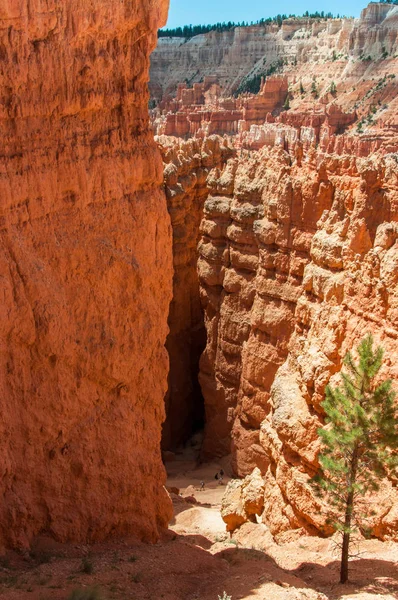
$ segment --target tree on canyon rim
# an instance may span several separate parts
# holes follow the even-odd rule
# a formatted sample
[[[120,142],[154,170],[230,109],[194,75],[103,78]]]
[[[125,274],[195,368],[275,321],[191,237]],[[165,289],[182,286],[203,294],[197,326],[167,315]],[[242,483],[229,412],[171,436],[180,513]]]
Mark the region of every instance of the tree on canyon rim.
[[[369,334],[362,340],[357,349],[359,359],[357,363],[350,352],[344,358],[345,372],[341,372],[342,386],[333,388],[327,385],[326,398],[322,404],[325,413],[326,427],[318,430],[322,444],[319,460],[321,469],[312,480],[318,496],[326,498],[331,508],[331,515],[329,521],[335,529],[342,533],[342,544],[340,582],[345,583],[348,579],[348,564],[351,535],[356,528],[365,533],[366,529],[364,524],[371,513],[364,507],[364,503],[358,504],[358,499],[370,492],[378,489],[380,480],[394,470],[398,464],[398,456],[392,450],[398,447],[398,414],[394,402],[395,396],[390,378],[380,382],[377,376],[382,365],[384,350],[380,347],[373,349],[373,337]]]

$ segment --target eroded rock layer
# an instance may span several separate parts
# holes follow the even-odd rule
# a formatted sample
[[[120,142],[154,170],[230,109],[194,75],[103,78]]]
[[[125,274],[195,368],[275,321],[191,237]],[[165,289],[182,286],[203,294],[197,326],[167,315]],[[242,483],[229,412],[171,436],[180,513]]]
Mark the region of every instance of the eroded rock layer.
[[[156,133],[182,137],[196,136],[201,137],[212,134],[235,135],[240,146],[258,149],[264,145],[274,145],[277,138],[290,145],[299,139],[303,143],[315,141],[331,152],[351,151],[362,156],[376,150],[383,142],[389,152],[396,151],[398,130],[397,57],[398,45],[398,7],[391,4],[371,3],[362,11],[360,19],[287,19],[279,28],[275,25],[238,28],[225,33],[213,32],[188,39],[160,38],[151,69],[153,104],[152,118]],[[335,134],[347,133],[344,149],[336,143]],[[258,94],[248,93],[259,88]]]
[[[1,413],[0,436],[1,472],[0,545],[26,547],[35,534],[48,532],[60,540],[91,541],[113,534],[131,534],[154,541],[170,517],[169,500],[163,488],[164,472],[160,457],[160,437],[168,364],[164,347],[172,280],[171,231],[162,184],[162,161],[148,126],[147,85],[150,52],[155,45],[157,28],[165,23],[168,1],[70,0],[18,0],[1,4],[0,13],[1,94],[0,125],[2,148],[0,179],[0,273],[2,296],[0,312],[0,391]]]
[[[223,455],[232,450],[235,470],[242,477],[259,466],[265,478],[265,506],[263,518],[274,533],[300,528],[310,531],[325,531],[323,518],[307,484],[308,478],[316,472],[319,446],[317,430],[322,423],[322,402],[326,385],[340,369],[345,352],[357,344],[368,331],[386,350],[384,374],[398,380],[397,340],[398,336],[397,306],[398,204],[398,155],[392,154],[382,157],[373,155],[365,159],[311,152],[299,164],[287,152],[274,148],[245,153],[229,161],[224,170],[209,177],[210,194],[204,205],[198,265],[208,338],[207,347],[201,361],[200,375],[207,415],[203,456]],[[396,494],[387,482],[381,500],[375,501],[378,516],[375,520],[377,534],[390,535],[397,529]]]
[[[359,89],[353,90],[350,80],[361,74],[366,80],[369,71],[377,66],[378,60],[387,59],[391,65],[398,49],[398,7],[388,3],[371,2],[362,12],[359,19],[345,18],[333,19],[293,18],[284,20],[279,28],[277,23],[235,28],[224,32],[213,31],[190,38],[162,37],[152,57],[151,70],[151,95],[158,100],[175,94],[178,84],[187,81],[191,85],[213,77],[226,94],[236,91],[242,83],[249,81],[254,75],[265,75],[282,62],[286,73],[295,72],[303,81],[305,86],[311,83],[313,76],[322,77],[324,82],[332,78],[342,84],[347,80],[347,87],[355,96]]]
[[[200,224],[203,214],[203,206],[209,192],[206,182],[209,172],[214,168],[223,166],[234,151],[227,143],[217,136],[207,138],[203,141],[191,139],[185,142],[162,136],[158,140],[165,167],[165,186],[169,213],[171,218],[173,237],[173,295],[168,319],[170,330],[166,344],[170,360],[169,385],[165,400],[167,418],[163,426],[162,447],[166,450],[175,450],[189,438],[196,429],[203,427],[204,417],[203,399],[198,381],[199,360],[206,344],[206,333],[199,291],[199,282],[197,274],[197,247],[200,235]]]
[[[201,297],[207,334],[207,345],[201,359],[199,379],[205,403],[206,423],[202,457],[206,459],[231,454],[235,473],[243,477],[259,467],[264,479],[264,504],[262,518],[276,536],[293,529],[309,532],[329,533],[318,502],[307,481],[316,472],[319,447],[317,429],[324,423],[321,406],[326,386],[341,368],[344,355],[369,331],[386,349],[386,360],[383,374],[397,380],[398,294],[396,261],[398,253],[398,155],[370,153],[367,157],[325,152],[320,146],[288,152],[278,145],[257,150],[233,150],[233,140],[218,138],[218,145],[231,146],[228,152],[215,153],[217,137],[186,141],[160,138],[162,144],[180,149],[180,159],[189,165],[188,151],[193,151],[195,164],[204,161],[207,175],[206,186],[201,185],[201,200],[194,214],[202,210],[197,263]],[[393,482],[384,482],[381,494],[374,499],[376,512],[372,530],[381,537],[395,536],[398,526],[396,510],[397,497]],[[173,172],[173,189],[185,189],[184,201],[178,208],[169,192],[169,207],[186,218],[185,209],[190,206],[186,172],[179,182],[175,159],[166,166],[167,178]],[[179,249],[175,246],[175,265],[179,262]],[[175,407],[182,400],[176,392]],[[179,296],[183,305],[187,294]],[[170,321],[171,332],[176,326]]]
[[[398,382],[398,274],[398,185],[397,58],[398,6],[371,2],[358,19],[290,19],[277,26],[240,27],[222,34],[214,32],[185,41],[166,39],[159,46],[152,66],[154,97],[161,101],[152,112],[154,130],[176,136],[158,138],[169,150],[163,152],[169,203],[174,229],[174,264],[194,262],[192,242],[198,239],[197,276],[190,265],[189,293],[178,294],[179,313],[188,314],[192,296],[200,293],[207,336],[206,348],[200,360],[199,378],[205,405],[206,420],[202,459],[231,455],[234,472],[243,478],[259,468],[264,484],[261,518],[278,537],[289,531],[331,534],[319,503],[307,482],[318,468],[319,439],[316,431],[323,423],[322,402],[328,382],[335,383],[344,355],[370,331],[386,350],[383,374]],[[373,532],[381,538],[398,536],[397,480],[384,481],[380,494],[369,500],[374,505]],[[244,93],[232,98],[230,92],[250,77],[260,75],[278,58],[277,73],[261,81],[259,94]],[[237,500],[239,522],[254,515],[243,508],[240,485],[232,490]],[[166,88],[158,84],[168,60],[174,60]],[[200,177],[200,202],[196,192],[197,165],[207,165]],[[184,399],[175,387],[174,406],[183,408]],[[176,319],[169,319],[172,339]],[[191,82],[174,86],[177,78]],[[216,152],[217,145],[229,151]]]

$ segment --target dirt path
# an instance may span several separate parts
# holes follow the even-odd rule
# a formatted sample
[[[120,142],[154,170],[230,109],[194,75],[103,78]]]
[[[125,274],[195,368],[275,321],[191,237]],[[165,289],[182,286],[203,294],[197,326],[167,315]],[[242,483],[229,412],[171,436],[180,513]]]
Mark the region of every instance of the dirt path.
[[[0,571],[0,599],[15,600],[68,600],[73,590],[85,591],[97,587],[92,596],[76,596],[76,600],[217,600],[225,594],[235,600],[357,600],[398,600],[398,544],[369,541],[361,544],[362,558],[351,562],[352,584],[341,586],[337,583],[339,565],[330,540],[306,537],[277,546],[264,525],[245,524],[232,540],[227,534],[219,510],[224,489],[214,478],[214,474],[225,464],[212,464],[195,468],[192,455],[188,452],[167,465],[169,474],[168,487],[179,489],[180,495],[171,493],[176,514],[169,531],[157,545],[147,545],[131,541],[92,546],[60,546],[48,540],[40,540],[31,556],[11,555],[2,560]],[[200,490],[200,481],[205,481],[205,490]]]

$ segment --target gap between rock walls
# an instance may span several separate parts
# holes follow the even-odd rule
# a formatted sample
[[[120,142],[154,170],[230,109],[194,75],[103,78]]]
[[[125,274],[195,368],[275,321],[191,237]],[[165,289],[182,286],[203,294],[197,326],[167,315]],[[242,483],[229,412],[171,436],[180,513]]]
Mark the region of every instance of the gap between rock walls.
[[[396,14],[397,6],[370,3],[357,19],[287,19],[278,27],[271,25],[228,31],[229,46],[219,61],[218,49],[225,33],[212,32],[181,45],[181,40],[160,39],[151,64],[152,122],[163,160],[166,197],[173,230],[173,300],[170,308],[168,348],[171,361],[163,449],[175,448],[192,433],[194,394],[199,348],[205,346],[199,361],[199,382],[204,403],[205,425],[200,461],[230,456],[233,473],[242,478],[259,468],[265,483],[264,517],[275,536],[293,529],[322,534],[326,527],[308,483],[317,468],[317,429],[323,425],[322,403],[327,383],[335,381],[346,352],[356,346],[361,336],[370,330],[389,356],[396,357],[397,321],[397,278],[394,268],[398,237],[397,180]],[[385,481],[372,527],[378,538],[389,538],[398,527],[393,507],[396,496],[393,481]],[[256,93],[235,94],[238,82],[247,83],[261,58],[264,72],[259,75]],[[268,73],[270,45],[277,50],[278,65]],[[398,379],[393,357],[386,362],[385,375]],[[238,77],[230,53],[240,57]],[[252,35],[257,41],[255,59],[250,52]],[[206,60],[201,64],[202,48],[206,47]],[[200,345],[192,333],[200,331]]]

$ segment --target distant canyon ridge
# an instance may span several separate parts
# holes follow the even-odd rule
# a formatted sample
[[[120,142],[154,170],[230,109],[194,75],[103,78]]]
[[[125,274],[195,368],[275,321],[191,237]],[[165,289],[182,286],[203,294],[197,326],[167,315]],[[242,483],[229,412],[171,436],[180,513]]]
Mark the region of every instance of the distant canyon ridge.
[[[285,19],[280,27],[276,24],[238,27],[222,32],[214,31],[189,38],[177,37],[160,37],[151,59],[150,86],[152,97],[159,100],[169,94],[174,95],[178,84],[186,83],[191,86],[209,76],[216,77],[225,95],[231,94],[238,89],[242,81],[256,75],[264,75],[281,60],[287,68],[293,64],[294,69],[285,68],[284,72],[291,72],[299,76],[305,74],[309,78],[321,71],[320,66],[333,61],[344,64],[347,76],[356,70],[349,63],[356,59],[378,61],[387,57],[393,58],[398,51],[397,30],[397,6],[385,3],[371,3],[363,10],[359,19],[348,18],[320,19],[301,17]],[[339,63],[328,76],[343,72]],[[315,72],[307,70],[315,64],[318,68]],[[306,70],[301,69],[305,64]]]

